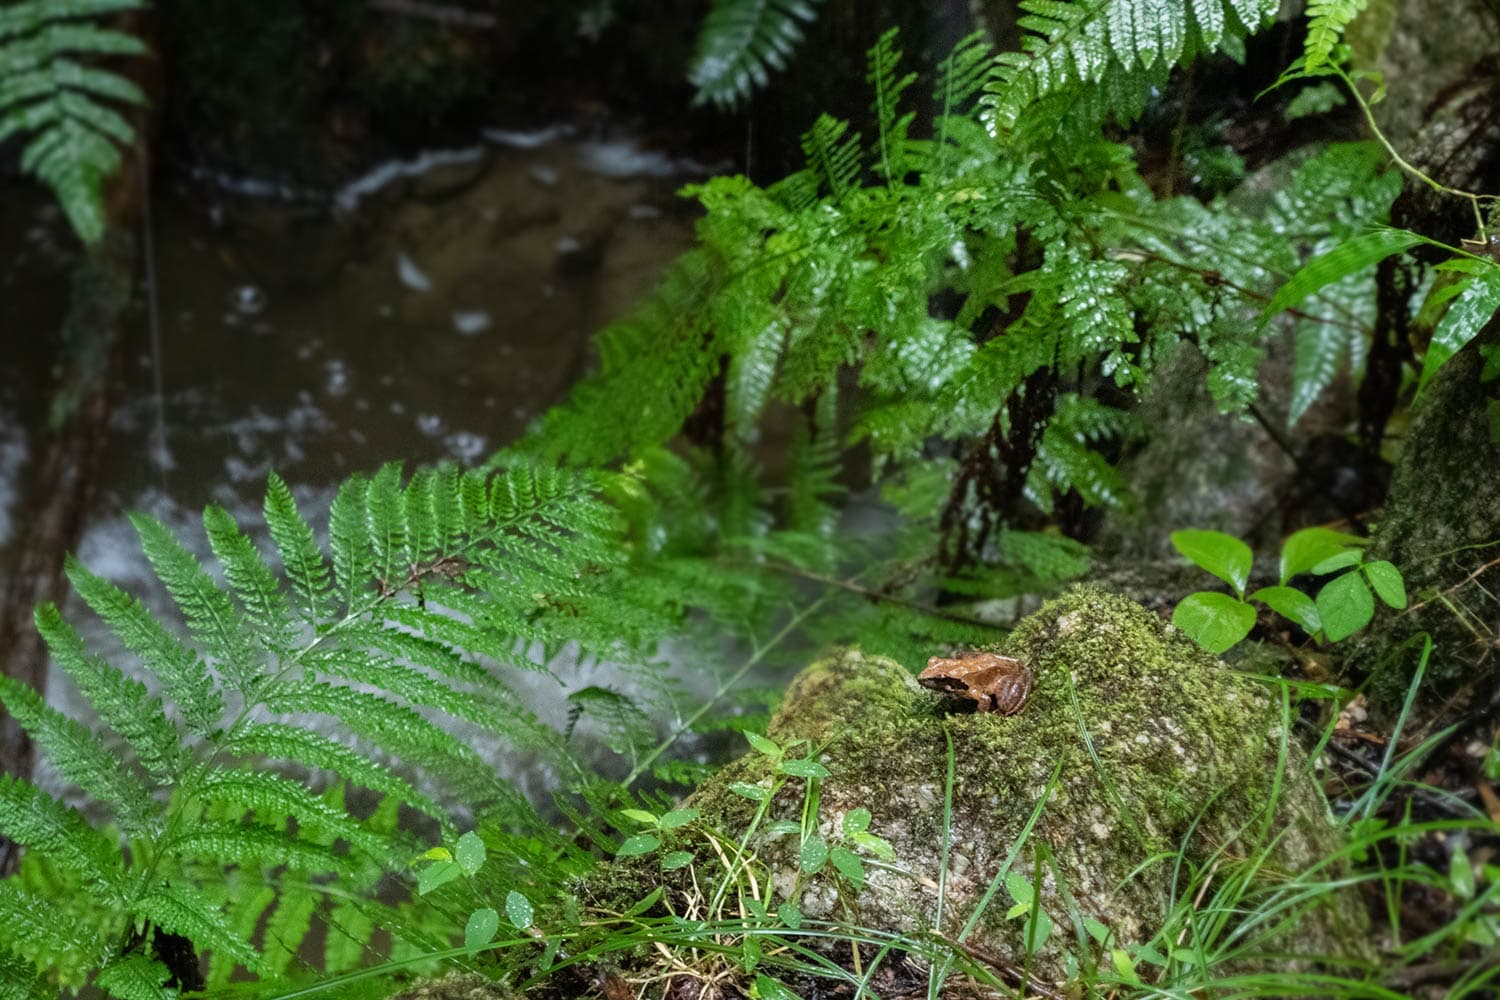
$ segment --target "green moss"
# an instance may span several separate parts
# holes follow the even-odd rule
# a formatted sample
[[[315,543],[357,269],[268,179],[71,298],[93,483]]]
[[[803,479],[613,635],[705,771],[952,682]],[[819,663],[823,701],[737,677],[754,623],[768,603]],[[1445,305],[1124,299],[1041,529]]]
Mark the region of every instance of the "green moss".
[[[796,836],[756,840],[753,846],[771,870],[777,901],[792,897],[807,915],[852,918],[876,927],[912,932],[934,926],[942,855],[947,733],[954,747],[954,784],[943,931],[953,933],[964,923],[1012,854],[1012,871],[1027,875],[1046,856],[1041,902],[1061,929],[1032,959],[1033,967],[1061,976],[1071,939],[1068,902],[1111,927],[1120,942],[1145,940],[1170,906],[1173,863],[1208,866],[1216,849],[1228,846],[1223,863],[1253,855],[1260,844],[1274,839],[1267,868],[1295,874],[1333,853],[1339,841],[1300,751],[1283,745],[1280,706],[1263,688],[1207,655],[1150,612],[1120,597],[1081,587],[1022,622],[1001,651],[1025,660],[1036,675],[1031,699],[1018,715],[956,714],[893,661],[847,651],[812,665],[793,683],[768,732],[781,743],[801,736],[822,747],[819,758],[832,774],[818,787],[820,833],[836,839],[843,815],[858,806],[872,811],[871,830],[894,844],[900,870],[872,869],[864,890],[798,874]],[[769,783],[769,759],[750,754],[697,792],[692,803],[723,830],[743,830],[755,806],[727,789],[732,782]],[[1363,914],[1355,900],[1331,897],[1288,946],[1308,953],[1357,950]],[[972,944],[1021,960],[1020,925],[1003,917],[1012,902],[1002,890],[983,913]],[[804,783],[792,780],[773,801],[773,817],[798,820],[803,811]],[[1029,839],[1021,838],[1028,817],[1045,796],[1046,805]]]

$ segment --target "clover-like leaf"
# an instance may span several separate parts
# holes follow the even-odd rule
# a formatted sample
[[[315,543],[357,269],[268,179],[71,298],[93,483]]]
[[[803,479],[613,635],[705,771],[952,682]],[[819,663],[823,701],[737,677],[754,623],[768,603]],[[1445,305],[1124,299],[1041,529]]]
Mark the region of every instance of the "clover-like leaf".
[[[471,957],[494,939],[499,925],[499,916],[493,908],[482,908],[471,913],[466,924],[464,935],[464,946]]]
[[[658,837],[647,834],[640,834],[626,838],[617,851],[617,857],[629,857],[643,855],[655,850],[659,847],[661,842]]]
[[[1324,627],[1325,636],[1331,642],[1336,642],[1348,637],[1366,626],[1373,616],[1374,606],[1372,593],[1357,569],[1336,578],[1320,590],[1316,598],[1319,615]]]
[[[418,875],[418,895],[425,895],[444,884],[458,878],[461,873],[461,869],[454,861],[437,861],[430,865]]]
[[[667,831],[673,830],[686,825],[697,819],[700,814],[698,810],[690,808],[670,810],[661,817],[659,824],[660,829]]]
[[[1400,571],[1394,564],[1384,560],[1377,560],[1364,564],[1363,568],[1367,578],[1376,593],[1387,606],[1398,609],[1406,608],[1407,598],[1403,577]]]
[[[481,868],[486,858],[486,849],[484,843],[472,830],[462,835],[456,844],[455,859],[465,875],[472,876]]]
[[[803,840],[799,854],[799,865],[802,871],[807,874],[815,874],[822,869],[828,858],[829,851],[827,843],[822,837],[815,834]]]
[[[534,911],[532,905],[527,897],[518,891],[513,890],[507,893],[505,905],[507,918],[511,924],[519,930],[527,930],[533,925]]]
[[[814,760],[808,759],[783,760],[778,766],[778,771],[793,776],[811,779],[827,778],[831,774],[826,767]]]
[[[1311,571],[1318,565],[1350,548],[1363,546],[1367,541],[1360,537],[1323,528],[1307,528],[1299,531],[1288,537],[1283,545],[1280,563],[1280,583],[1284,585],[1294,576]]]
[[[1173,611],[1172,623],[1201,646],[1216,655],[1223,653],[1247,636],[1255,622],[1256,615],[1253,607],[1225,594],[1210,592],[1196,592],[1181,600]]]
[[[1243,595],[1253,562],[1253,554],[1249,546],[1239,539],[1225,533],[1211,530],[1181,530],[1172,532],[1170,537],[1174,548],[1196,565],[1211,573],[1231,586],[1237,594]]]
[[[1296,624],[1311,636],[1322,630],[1322,626],[1314,600],[1302,591],[1286,586],[1272,586],[1262,588],[1251,594],[1249,599],[1259,601]]]

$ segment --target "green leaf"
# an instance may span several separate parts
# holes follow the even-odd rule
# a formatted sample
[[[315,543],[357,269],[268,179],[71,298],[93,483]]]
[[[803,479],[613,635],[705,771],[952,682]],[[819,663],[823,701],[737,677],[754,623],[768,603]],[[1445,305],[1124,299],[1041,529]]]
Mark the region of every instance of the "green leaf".
[[[781,756],[782,748],[776,743],[763,735],[747,730],[743,734],[754,750],[764,755],[775,758]]]
[[[518,891],[512,890],[507,893],[505,905],[507,918],[512,925],[519,930],[525,931],[533,926],[534,914],[532,905],[527,897]]]
[[[787,900],[778,906],[777,913],[780,920],[788,927],[794,930],[800,929],[802,921],[802,914],[796,904]]]
[[[465,833],[458,839],[455,850],[455,859],[465,875],[472,876],[481,868],[486,859],[486,848],[484,843],[473,830]]]
[[[1423,237],[1411,232],[1395,229],[1382,229],[1349,239],[1330,251],[1311,260],[1278,290],[1262,313],[1262,325],[1275,315],[1296,306],[1309,296],[1386,258],[1425,241]]]
[[[694,105],[710,102],[722,108],[735,106],[768,81],[768,69],[782,69],[804,36],[799,23],[814,20],[816,6],[822,0],[713,0],[701,23],[687,79],[695,86]]]
[[[777,980],[757,972],[755,985],[757,994],[760,1000],[802,1000],[799,996]]]
[[[454,862],[448,861],[436,861],[429,865],[418,875],[418,895],[425,895],[439,887],[458,878],[463,870]]]
[[[1322,629],[1315,601],[1302,591],[1287,586],[1273,586],[1260,589],[1248,596],[1250,600],[1259,601],[1296,624],[1312,636]]]
[[[464,933],[464,945],[471,958],[481,949],[493,940],[499,927],[499,916],[495,909],[486,907],[473,911],[468,918]]]
[[[827,768],[814,760],[808,759],[794,759],[781,761],[776,769],[781,773],[803,778],[812,779],[827,778],[830,774]]]
[[[680,850],[666,853],[662,856],[661,867],[663,871],[673,871],[686,866],[694,861],[694,853],[687,851]]]
[[[804,839],[799,852],[799,865],[802,871],[807,874],[815,874],[822,869],[828,859],[829,851],[827,843],[821,836],[815,834]]]
[[[1363,569],[1376,594],[1390,607],[1397,609],[1406,607],[1407,597],[1402,574],[1395,565],[1385,560],[1378,560],[1364,564]]]
[[[1347,550],[1338,553],[1316,564],[1309,572],[1314,575],[1328,575],[1351,567],[1360,565],[1363,557],[1362,552],[1358,550]]]
[[[1170,537],[1174,548],[1196,565],[1229,584],[1237,594],[1243,595],[1252,566],[1253,554],[1248,545],[1231,535],[1211,530],[1181,530],[1172,532]]]
[[[1331,642],[1336,642],[1348,637],[1366,626],[1373,616],[1374,605],[1372,595],[1361,574],[1356,570],[1339,576],[1322,588],[1317,595],[1316,602],[1326,637]]]
[[[638,834],[627,838],[616,852],[618,857],[632,857],[646,854],[657,849],[661,842],[658,837],[647,834]]]
[[[1254,608],[1228,595],[1209,592],[1199,592],[1186,596],[1174,609],[1172,623],[1201,646],[1216,655],[1221,654],[1246,637],[1255,623],[1256,615]]]
[[[663,895],[664,890],[663,886],[658,885],[652,891],[632,905],[623,915],[626,919],[645,913],[653,907]]]
[[[1419,398],[1430,380],[1447,360],[1468,344],[1489,321],[1500,307],[1500,266],[1494,266],[1462,281],[1462,289],[1435,329],[1426,353],[1418,386]]]
[[[733,782],[728,787],[731,792],[742,797],[759,802],[767,800],[770,796],[770,791],[766,786],[744,782]]]
[[[700,814],[698,810],[690,808],[672,810],[663,815],[660,820],[660,829],[667,831],[674,830],[691,823],[698,818]]]
[[[852,842],[861,849],[877,857],[887,861],[894,861],[896,856],[893,846],[883,838],[867,832],[860,831],[851,835]]]
[[[177,989],[166,987],[166,982],[174,975],[164,964],[138,952],[115,957],[100,971],[96,981],[97,986],[119,1000],[176,1000],[180,995]]]
[[[1454,893],[1459,899],[1467,901],[1473,898],[1476,890],[1476,883],[1473,866],[1461,842],[1455,841],[1450,858],[1449,881]]]
[[[1288,537],[1283,545],[1280,562],[1280,583],[1285,585],[1293,576],[1312,571],[1314,567],[1351,547],[1362,547],[1367,541],[1360,537],[1323,528],[1307,528],[1299,531]]]
[[[865,875],[863,862],[855,853],[841,846],[835,846],[830,850],[829,857],[836,869],[857,889],[863,888]]]
[[[845,836],[849,836],[866,831],[870,824],[872,817],[870,810],[862,807],[858,807],[846,813],[842,820],[842,828]]]
[[[644,825],[655,826],[659,823],[659,818],[654,814],[648,811],[639,809],[630,808],[621,810],[621,815]]]

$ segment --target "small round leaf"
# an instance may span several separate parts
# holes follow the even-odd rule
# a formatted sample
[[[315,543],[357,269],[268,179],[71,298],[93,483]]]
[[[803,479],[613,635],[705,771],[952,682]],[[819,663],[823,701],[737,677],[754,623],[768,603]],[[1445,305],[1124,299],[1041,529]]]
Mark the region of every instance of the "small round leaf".
[[[799,863],[802,871],[807,874],[815,874],[822,869],[828,858],[829,853],[827,844],[821,836],[814,835],[804,840],[801,846],[799,854]]]
[[[455,858],[465,875],[473,876],[482,866],[486,858],[486,850],[484,842],[471,830],[462,835],[457,842],[455,853]]]
[[[499,925],[498,913],[492,908],[477,909],[469,916],[464,933],[464,946],[471,956],[493,940]]]
[[[647,854],[660,846],[660,839],[650,834],[642,834],[629,837],[621,845],[617,852],[618,857],[629,857]]]
[[[671,810],[662,816],[659,823],[660,829],[670,831],[686,825],[698,818],[699,810],[688,808]]]
[[[827,778],[830,773],[827,768],[814,760],[808,759],[783,760],[778,766],[778,770],[782,773],[803,778]]]
[[[842,828],[845,835],[848,836],[868,830],[872,817],[870,810],[860,807],[851,810],[845,814],[842,820]]]
[[[534,913],[532,905],[527,897],[518,891],[512,890],[507,895],[505,906],[507,918],[512,925],[520,930],[527,930],[533,925]]]
[[[1364,564],[1365,574],[1375,592],[1387,606],[1398,609],[1406,607],[1407,597],[1403,578],[1399,569],[1389,561],[1379,560]]]

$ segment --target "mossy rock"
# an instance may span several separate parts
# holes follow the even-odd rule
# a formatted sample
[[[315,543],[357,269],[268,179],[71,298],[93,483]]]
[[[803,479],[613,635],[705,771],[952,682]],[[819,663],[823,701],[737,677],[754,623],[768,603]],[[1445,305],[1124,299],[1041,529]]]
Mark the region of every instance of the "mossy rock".
[[[1014,849],[1010,872],[1030,880],[1041,870],[1041,905],[1056,927],[1031,957],[1030,967],[1046,977],[1064,978],[1077,943],[1069,914],[1078,911],[1110,928],[1114,945],[1146,941],[1171,907],[1174,878],[1181,893],[1187,870],[1173,871],[1179,850],[1190,866],[1219,865],[1215,886],[1260,845],[1273,840],[1261,869],[1271,880],[1302,873],[1335,853],[1340,842],[1303,754],[1284,732],[1285,717],[1266,689],[1204,653],[1156,616],[1126,599],[1085,587],[1046,605],[1016,627],[1003,651],[1028,663],[1036,678],[1030,701],[1014,716],[954,713],[894,661],[850,651],[813,664],[794,680],[767,734],[781,743],[807,738],[830,775],[819,783],[818,824],[823,837],[836,841],[845,815],[859,807],[872,812],[869,830],[894,846],[895,865],[867,864],[863,890],[835,880],[830,870],[811,878],[799,874],[797,836],[759,837],[751,845],[771,873],[776,903],[791,898],[808,918],[846,919],[891,931],[916,934],[936,925],[942,853],[947,734],[954,750],[954,778],[942,932],[953,937],[974,912]],[[1327,893],[1296,930],[1264,945],[1308,955],[1361,953],[1368,927],[1361,903],[1351,895]],[[770,783],[773,765],[767,756],[752,754],[730,765],[696,792],[688,803],[722,831],[743,831],[756,807],[730,786]],[[1013,901],[1002,884],[967,941],[981,951],[1024,963],[1023,921],[1005,919]],[[801,820],[804,783],[793,779],[775,796],[767,819]],[[1051,783],[1051,793],[1028,839],[1022,830]]]

